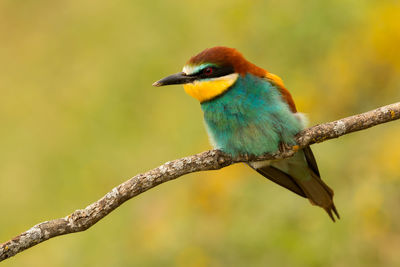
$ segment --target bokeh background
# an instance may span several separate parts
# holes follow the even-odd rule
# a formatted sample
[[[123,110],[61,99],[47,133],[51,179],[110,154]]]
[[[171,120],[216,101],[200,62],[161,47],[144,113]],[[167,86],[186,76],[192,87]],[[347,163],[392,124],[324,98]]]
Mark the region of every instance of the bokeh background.
[[[21,1],[1,0],[0,8],[0,242],[5,241],[41,221],[64,216],[97,200],[113,187],[134,175],[173,159],[210,149],[198,102],[186,95],[180,86],[155,88],[150,85],[165,75],[179,71],[189,57],[208,47],[224,45],[237,48],[251,61],[282,77],[296,100],[299,110],[309,114],[311,124],[321,123],[400,101],[400,2],[395,0],[363,1],[356,0],[308,1],[301,0],[203,1],[116,0],[112,1],[73,0],[69,1],[33,0]],[[4,262],[2,266],[324,266],[400,266],[400,122],[394,122],[313,146],[323,177],[336,191],[335,201],[343,219],[333,224],[323,210],[311,206],[307,201],[272,183],[240,164],[217,171],[192,174],[157,187],[126,203],[86,232],[55,238],[26,251]]]

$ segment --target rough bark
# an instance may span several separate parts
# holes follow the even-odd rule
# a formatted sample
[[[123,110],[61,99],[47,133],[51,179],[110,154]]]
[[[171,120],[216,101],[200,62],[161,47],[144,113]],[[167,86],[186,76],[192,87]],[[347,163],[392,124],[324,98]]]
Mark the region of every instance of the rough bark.
[[[77,210],[66,217],[40,223],[10,240],[0,245],[0,262],[19,253],[35,245],[57,236],[83,231],[87,229],[103,218],[126,201],[162,183],[172,180],[189,173],[208,170],[216,170],[238,162],[245,162],[251,160],[280,159],[292,156],[295,151],[311,144],[321,142],[347,134],[369,128],[373,126],[395,120],[400,118],[400,102],[389,105],[364,113],[356,115],[335,121],[317,125],[304,130],[297,135],[298,146],[292,147],[284,147],[276,153],[265,155],[261,157],[252,157],[244,156],[233,158],[226,154],[218,150],[210,150],[194,155],[171,161],[145,173],[139,174],[114,188],[103,197],[85,208]]]

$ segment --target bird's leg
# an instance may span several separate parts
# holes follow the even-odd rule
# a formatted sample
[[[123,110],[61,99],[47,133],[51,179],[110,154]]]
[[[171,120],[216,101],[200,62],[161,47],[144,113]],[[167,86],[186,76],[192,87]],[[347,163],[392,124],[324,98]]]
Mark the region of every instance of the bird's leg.
[[[279,145],[279,151],[281,152],[285,152],[293,150],[295,152],[297,152],[300,148],[300,146],[298,145],[294,145],[292,146],[282,142],[280,142]]]
[[[246,162],[249,162],[250,158],[250,155],[246,153],[245,154],[241,154],[240,156],[245,159]]]
[[[292,146],[289,145],[285,143],[281,142],[279,144],[279,150],[280,152],[284,152],[288,151],[292,149]]]

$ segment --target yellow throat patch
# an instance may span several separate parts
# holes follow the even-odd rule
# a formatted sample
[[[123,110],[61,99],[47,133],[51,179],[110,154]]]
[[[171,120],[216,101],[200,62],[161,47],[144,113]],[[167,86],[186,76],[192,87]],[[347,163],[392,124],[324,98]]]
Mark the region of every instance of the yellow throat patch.
[[[238,73],[231,74],[216,78],[202,81],[195,81],[192,83],[184,84],[184,89],[186,93],[202,102],[209,100],[225,92],[228,88],[234,84],[238,77]]]

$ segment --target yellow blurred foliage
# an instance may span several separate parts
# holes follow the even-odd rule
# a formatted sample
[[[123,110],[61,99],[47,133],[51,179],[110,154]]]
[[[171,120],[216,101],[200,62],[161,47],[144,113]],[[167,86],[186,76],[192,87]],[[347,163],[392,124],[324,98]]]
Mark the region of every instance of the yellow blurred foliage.
[[[371,19],[366,31],[366,36],[369,38],[372,45],[376,52],[376,55],[381,62],[388,64],[394,67],[400,73],[400,56],[398,44],[400,43],[400,26],[399,21],[400,7],[400,3],[396,1],[391,1],[383,4],[375,9],[371,10]]]

